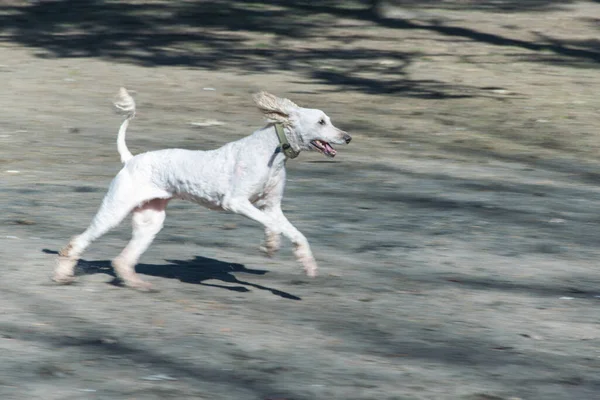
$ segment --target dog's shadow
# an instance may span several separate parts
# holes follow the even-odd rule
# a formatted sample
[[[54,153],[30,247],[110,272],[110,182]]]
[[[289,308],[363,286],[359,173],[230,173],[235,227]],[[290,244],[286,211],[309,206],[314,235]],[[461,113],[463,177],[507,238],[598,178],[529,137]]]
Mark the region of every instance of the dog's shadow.
[[[214,287],[240,292],[249,292],[248,287],[269,291],[278,296],[288,299],[301,300],[301,298],[286,292],[238,279],[233,273],[241,273],[257,275],[264,275],[269,271],[257,269],[248,269],[243,264],[230,263],[199,256],[189,260],[166,260],[169,264],[136,264],[136,272],[140,274],[179,280],[182,282]],[[111,284],[121,284],[115,274],[110,261],[106,260],[96,261],[89,261],[80,259],[75,272],[76,276],[92,275],[100,273],[109,275],[114,278]],[[236,286],[229,286],[204,282],[209,280],[218,280],[223,282],[236,284]],[[47,254],[58,254],[57,251],[46,249],[41,250]]]

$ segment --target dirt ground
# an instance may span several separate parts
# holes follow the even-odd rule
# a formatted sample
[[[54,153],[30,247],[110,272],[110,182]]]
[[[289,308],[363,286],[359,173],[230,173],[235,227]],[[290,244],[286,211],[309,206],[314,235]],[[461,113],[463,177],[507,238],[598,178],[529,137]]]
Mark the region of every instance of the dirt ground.
[[[598,116],[600,109],[600,2],[538,1],[406,1],[373,5],[347,1],[295,1],[245,2],[223,1],[3,1],[0,10],[0,252],[3,274],[0,283],[0,399],[237,399],[278,400],[340,399],[583,400],[600,398],[600,271],[597,266],[600,223],[600,139]],[[120,251],[130,236],[129,222],[94,243],[80,264],[78,284],[60,287],[49,281],[57,251],[88,224],[120,165],[115,142],[120,119],[111,108],[112,98],[122,84],[135,93],[139,112],[127,135],[132,153],[168,147],[209,149],[244,136],[264,123],[251,102],[251,93],[263,89],[292,99],[300,105],[324,109],[336,124],[354,136],[332,162],[317,154],[304,154],[289,163],[284,211],[310,241],[322,272],[314,281],[304,277],[287,244],[274,259],[263,258],[258,250],[263,228],[239,216],[213,212],[185,202],[171,202],[165,227],[141,261],[137,271],[161,291],[145,294],[114,285],[109,260]]]

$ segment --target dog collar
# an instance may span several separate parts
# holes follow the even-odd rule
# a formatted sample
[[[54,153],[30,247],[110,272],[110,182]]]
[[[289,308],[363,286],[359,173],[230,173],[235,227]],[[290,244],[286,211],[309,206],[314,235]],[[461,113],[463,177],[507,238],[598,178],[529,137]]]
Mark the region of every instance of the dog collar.
[[[299,152],[293,149],[291,145],[290,145],[284,132],[283,125],[279,123],[275,123],[274,126],[280,143],[279,147],[286,157],[292,159],[296,158],[299,154]]]

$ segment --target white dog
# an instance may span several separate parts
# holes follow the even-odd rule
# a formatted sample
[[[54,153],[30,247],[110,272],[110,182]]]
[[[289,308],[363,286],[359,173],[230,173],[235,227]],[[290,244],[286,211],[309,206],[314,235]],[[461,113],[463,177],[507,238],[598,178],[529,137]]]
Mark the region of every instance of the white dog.
[[[257,93],[253,99],[269,121],[268,125],[249,136],[210,151],[193,151],[181,149],[170,149],[148,152],[133,156],[126,146],[125,135],[128,124],[135,114],[135,102],[122,87],[115,105],[128,116],[118,132],[117,147],[124,166],[113,180],[97,214],[85,232],[71,239],[70,243],[59,252],[58,262],[53,280],[60,283],[71,283],[74,279],[74,270],[80,256],[90,243],[120,223],[128,214],[132,213],[133,234],[131,240],[119,256],[112,261],[115,272],[127,286],[143,290],[152,287],[135,274],[135,264],[163,226],[166,206],[171,199],[177,198],[193,201],[211,209],[229,211],[243,215],[265,226],[265,243],[260,249],[270,256],[279,249],[281,233],[295,245],[294,254],[311,278],[317,274],[317,265],[305,236],[294,227],[283,214],[281,204],[286,177],[285,164],[287,159],[296,157],[302,150],[318,151],[332,158],[336,153],[331,144],[350,143],[351,136],[332,125],[328,116],[321,110],[302,108],[287,99],[279,98],[265,92]]]

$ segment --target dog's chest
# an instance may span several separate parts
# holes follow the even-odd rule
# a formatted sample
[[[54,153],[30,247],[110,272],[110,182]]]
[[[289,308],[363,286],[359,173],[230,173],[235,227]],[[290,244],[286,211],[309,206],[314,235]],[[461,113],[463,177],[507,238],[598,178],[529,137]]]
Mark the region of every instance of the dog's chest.
[[[279,188],[284,184],[285,178],[285,171],[283,167],[271,167],[260,182],[255,187],[251,196],[250,200],[254,203],[264,199],[275,193],[279,192]]]

